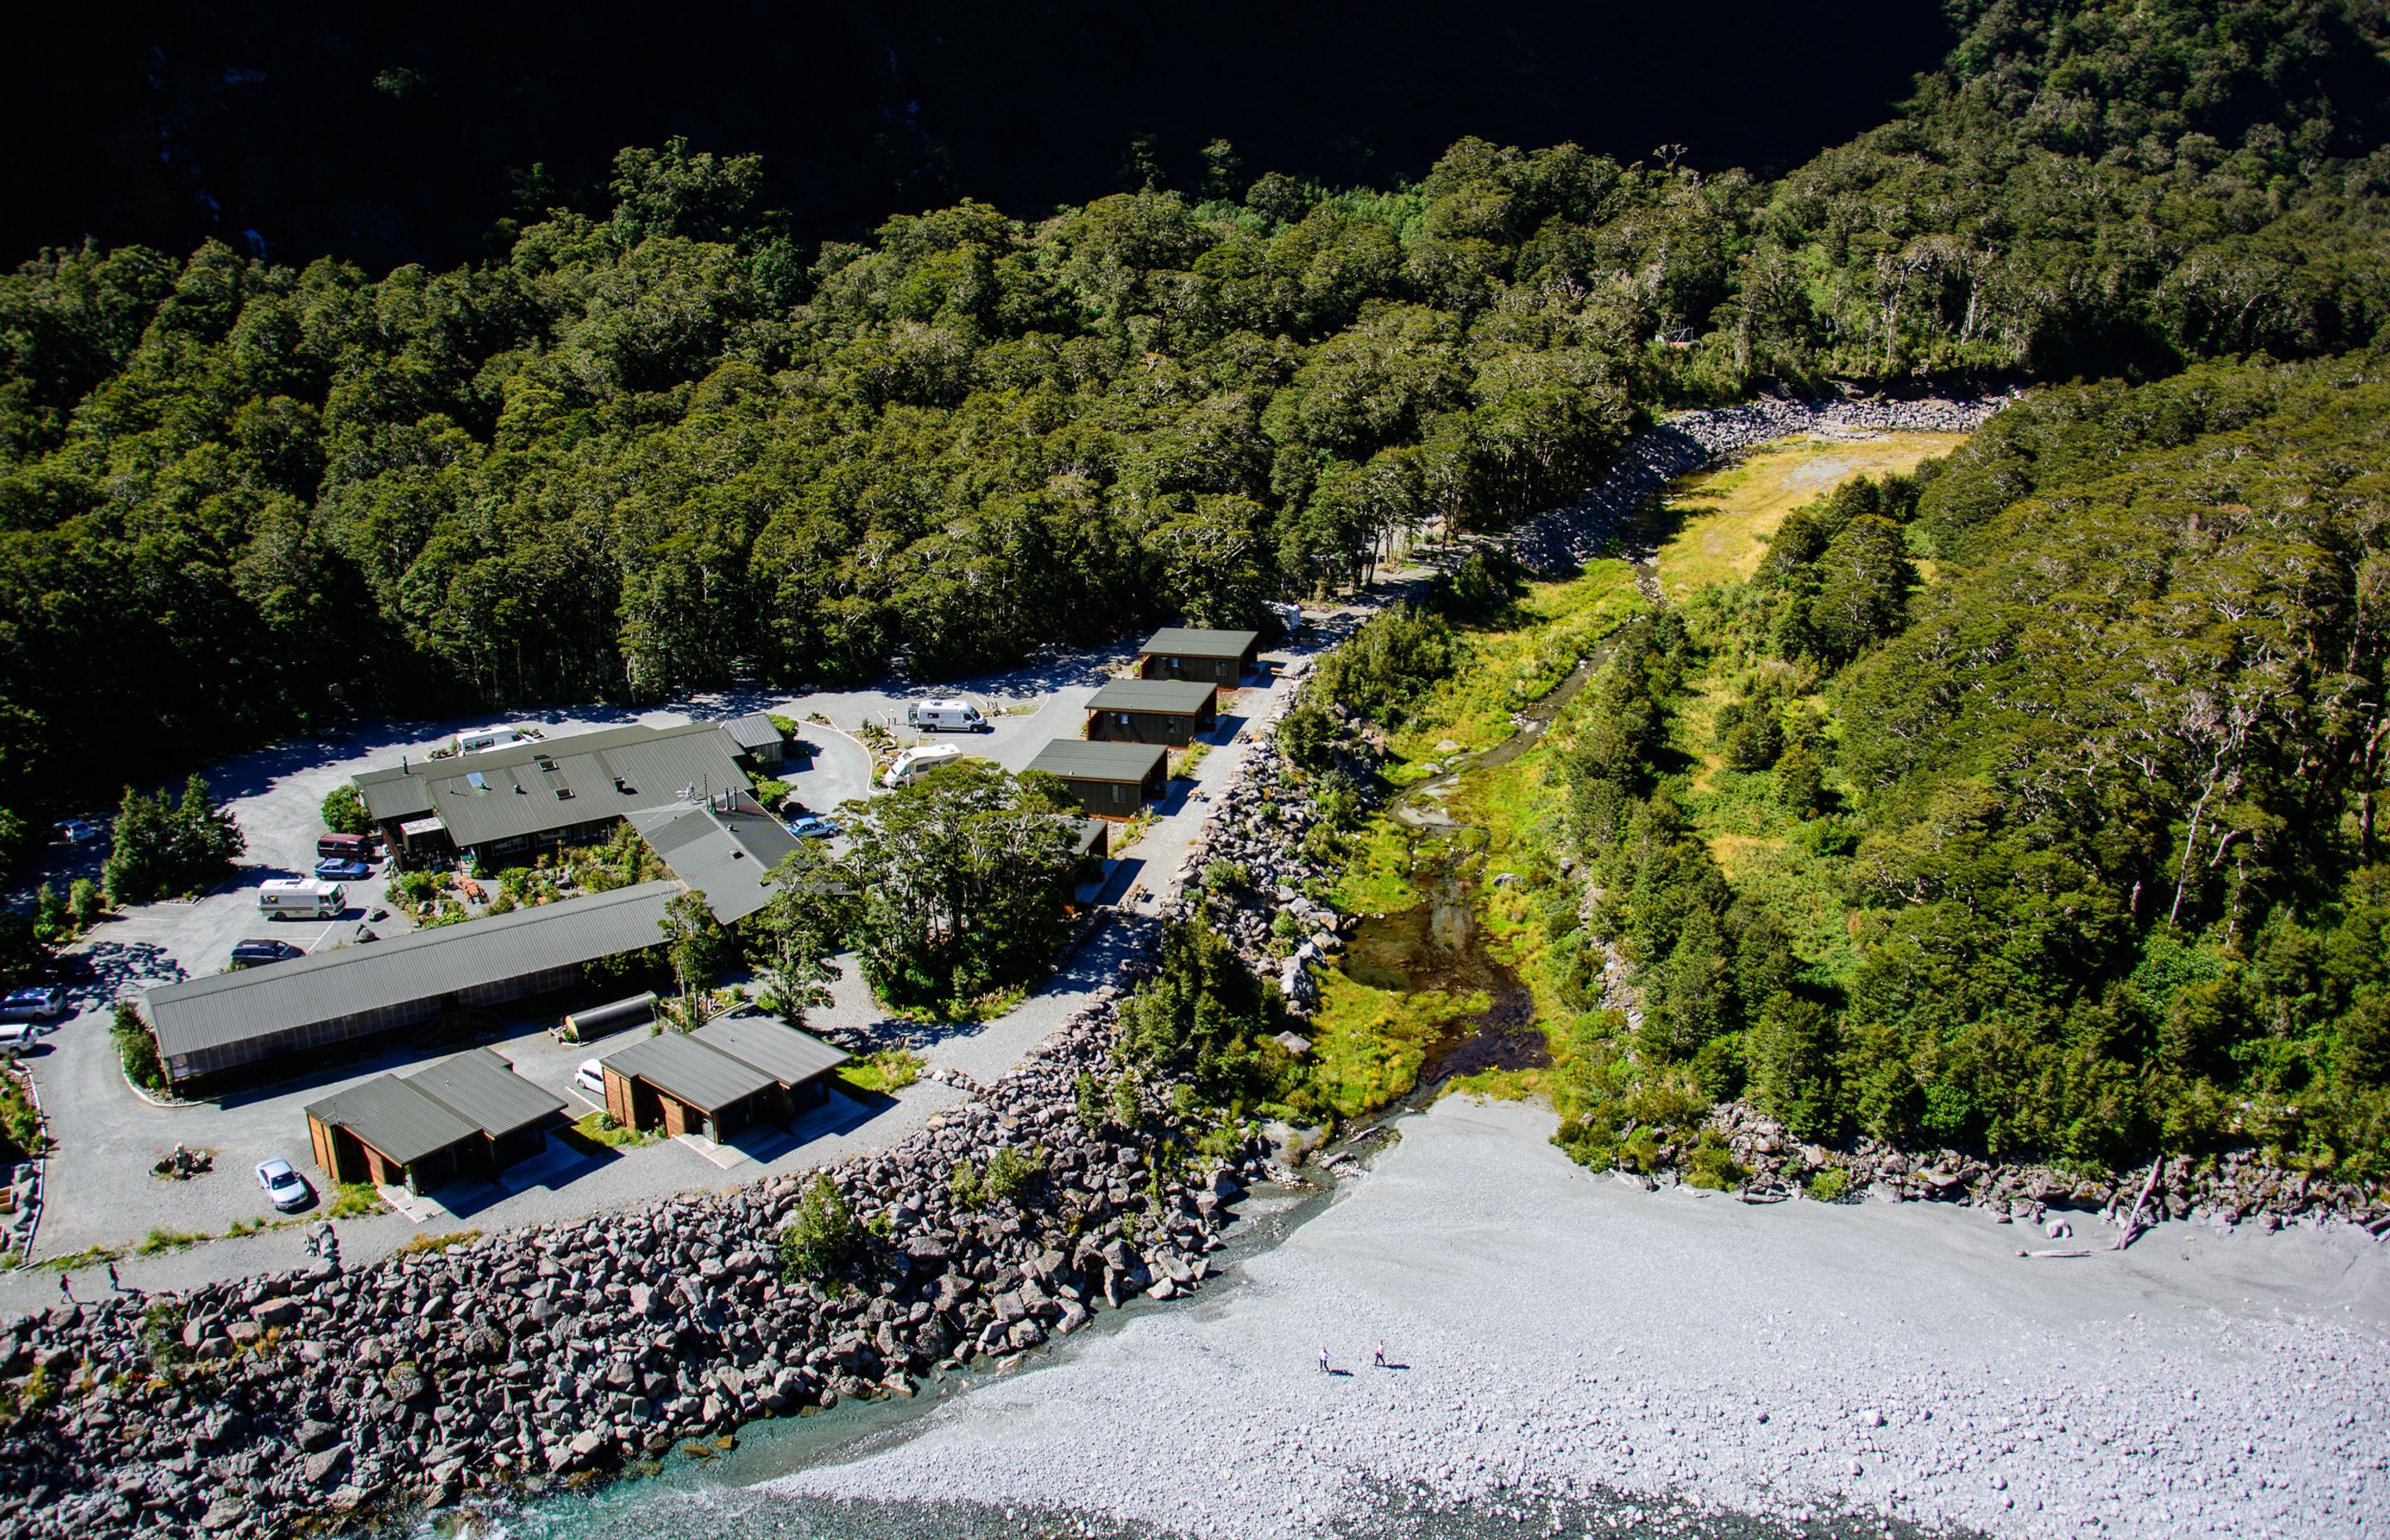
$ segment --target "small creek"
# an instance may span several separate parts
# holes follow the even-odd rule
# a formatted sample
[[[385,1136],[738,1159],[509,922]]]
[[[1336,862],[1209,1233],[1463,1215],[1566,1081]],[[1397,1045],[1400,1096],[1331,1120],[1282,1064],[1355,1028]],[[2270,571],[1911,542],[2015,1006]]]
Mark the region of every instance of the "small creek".
[[[1425,895],[1420,904],[1394,913],[1362,919],[1339,965],[1349,978],[1371,988],[1409,993],[1435,991],[1453,995],[1484,995],[1486,1007],[1454,1022],[1429,1047],[1406,1109],[1423,1105],[1445,1080],[1490,1069],[1528,1069],[1549,1062],[1543,1038],[1535,1026],[1532,995],[1511,969],[1490,952],[1474,907],[1478,888],[1501,875],[1486,873],[1484,832],[1455,816],[1449,802],[1467,774],[1512,763],[1535,745],[1555,717],[1586,687],[1601,660],[1585,659],[1551,690],[1518,714],[1519,731],[1491,749],[1446,761],[1436,776],[1407,792],[1390,810],[1390,815],[1409,832],[1412,881]]]

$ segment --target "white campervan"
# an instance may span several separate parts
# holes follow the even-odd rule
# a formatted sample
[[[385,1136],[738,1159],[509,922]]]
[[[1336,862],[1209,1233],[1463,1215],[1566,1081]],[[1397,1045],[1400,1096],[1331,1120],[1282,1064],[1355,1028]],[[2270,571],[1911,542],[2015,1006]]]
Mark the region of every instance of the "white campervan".
[[[929,731],[993,731],[993,727],[974,703],[963,699],[937,699],[913,703],[907,707],[906,725],[913,728]]]
[[[907,785],[931,770],[966,757],[962,750],[950,746],[919,746],[903,751],[881,778],[883,786],[892,789]]]
[[[458,752],[462,755],[469,755],[508,746],[532,735],[532,730],[520,724],[489,726],[461,733],[458,738]]]
[[[258,900],[261,912],[268,918],[329,918],[341,915],[346,908],[345,892],[340,885],[309,879],[284,879],[265,880],[261,886]]]

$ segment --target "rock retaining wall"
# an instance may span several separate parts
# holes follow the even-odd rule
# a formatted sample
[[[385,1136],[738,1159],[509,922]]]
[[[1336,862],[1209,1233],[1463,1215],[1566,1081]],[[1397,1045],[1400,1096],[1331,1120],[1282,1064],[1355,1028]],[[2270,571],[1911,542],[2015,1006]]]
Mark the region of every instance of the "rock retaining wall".
[[[1512,551],[1528,570],[1548,577],[1570,573],[1601,554],[1629,519],[1651,504],[1670,481],[1714,468],[1767,441],[1807,432],[1862,436],[1889,431],[1973,432],[2008,399],[1798,401],[1766,397],[1732,407],[1682,414],[1631,438],[1602,481],[1576,505],[1546,512],[1529,520],[1511,537]]]
[[[19,1413],[0,1442],[0,1533],[38,1537],[282,1534],[308,1514],[405,1509],[608,1470],[758,1417],[910,1390],[910,1375],[1032,1347],[1140,1292],[1165,1298],[1199,1285],[1256,1148],[1202,1166],[1158,1167],[1164,1145],[1187,1148],[1163,1083],[1148,1083],[1136,1126],[1083,1123],[1073,1110],[1081,1074],[1108,1075],[1118,1022],[1110,985],[1018,1067],[887,1151],[844,1161],[829,1172],[867,1232],[864,1256],[838,1285],[783,1281],[777,1245],[812,1176],[790,1176],[562,1226],[525,1228],[345,1272],[328,1258],[300,1273],[213,1285],[180,1297],[71,1304],[0,1322],[0,1373],[11,1378]],[[963,1209],[948,1190],[954,1167],[1008,1147],[1043,1151],[1047,1174],[1022,1204]],[[1155,925],[1141,928],[1131,979],[1150,969]]]

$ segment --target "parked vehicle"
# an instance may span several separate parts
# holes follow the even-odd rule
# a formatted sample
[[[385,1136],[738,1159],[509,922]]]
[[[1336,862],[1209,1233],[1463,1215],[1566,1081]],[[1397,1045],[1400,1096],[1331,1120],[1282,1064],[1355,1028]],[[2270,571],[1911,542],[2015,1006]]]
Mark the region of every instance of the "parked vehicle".
[[[602,1069],[600,1060],[593,1058],[583,1061],[577,1066],[574,1076],[576,1085],[602,1098],[605,1091]]]
[[[949,746],[916,746],[901,752],[881,779],[883,786],[892,789],[907,785],[928,772],[965,757],[961,749]]]
[[[304,1177],[296,1172],[287,1161],[276,1158],[261,1162],[256,1168],[257,1177],[276,1210],[285,1213],[296,1212],[309,1206],[315,1200],[314,1191]]]
[[[328,918],[336,917],[346,909],[346,892],[337,883],[298,879],[276,879],[264,881],[259,890],[259,909],[270,918]]]
[[[66,990],[55,984],[22,987],[0,998],[0,1021],[53,1021],[65,1012],[67,1001]]]
[[[790,834],[800,838],[831,838],[842,832],[840,825],[830,818],[820,815],[807,814],[788,821],[785,826]]]
[[[319,859],[337,859],[366,862],[370,860],[374,853],[374,841],[366,836],[358,834],[327,833],[317,839],[315,853]]]
[[[916,729],[929,731],[993,732],[993,725],[971,701],[957,698],[946,698],[916,702],[906,708],[906,725]]]
[[[1281,628],[1286,638],[1292,638],[1301,635],[1304,627],[1304,613],[1298,604],[1283,601],[1269,601],[1269,608]]]
[[[459,735],[457,741],[457,753],[468,755],[505,747],[522,740],[546,737],[539,729],[524,725],[497,725],[468,731]]]
[[[320,860],[313,868],[315,877],[319,879],[330,881],[361,880],[372,876],[372,866],[364,861],[343,858]]]
[[[292,943],[276,939],[246,939],[238,943],[231,950],[229,960],[235,969],[263,965],[305,955],[303,949]]]
[[[71,845],[96,841],[102,838],[103,830],[95,821],[77,817],[62,820],[55,826],[58,838]]]
[[[20,1020],[0,1022],[0,1050],[22,1048],[33,1043],[52,1030],[52,1023],[37,1021]]]

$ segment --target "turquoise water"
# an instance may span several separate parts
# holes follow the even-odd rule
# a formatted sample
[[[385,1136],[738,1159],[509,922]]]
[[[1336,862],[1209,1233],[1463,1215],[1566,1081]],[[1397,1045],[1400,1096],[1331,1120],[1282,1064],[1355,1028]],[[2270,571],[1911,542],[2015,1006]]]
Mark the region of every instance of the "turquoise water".
[[[926,1380],[915,1399],[846,1403],[818,1415],[751,1423],[728,1449],[685,1444],[650,1472],[553,1495],[522,1506],[439,1516],[419,1529],[417,1540],[1163,1540],[1165,1531],[1090,1515],[932,1500],[884,1502],[782,1495],[757,1485],[795,1471],[862,1458],[907,1439],[924,1414],[998,1375],[1035,1374],[1042,1356],[1006,1370],[957,1372]],[[1676,1503],[1607,1495],[1561,1504],[1522,1495],[1463,1507],[1428,1500],[1420,1491],[1378,1490],[1355,1516],[1320,1532],[1333,1540],[1519,1540],[1531,1536],[1597,1536],[1618,1540],[1919,1540],[1947,1534],[1853,1516],[1807,1521],[1698,1512]],[[1219,1257],[1227,1275],[1203,1292],[1207,1299],[1237,1285],[1243,1260],[1273,1247],[1328,1201],[1326,1191],[1258,1192]],[[1099,1316],[1090,1331],[1111,1331],[1148,1311],[1179,1309],[1181,1304],[1139,1301]]]

